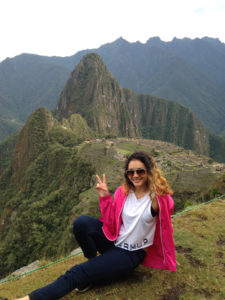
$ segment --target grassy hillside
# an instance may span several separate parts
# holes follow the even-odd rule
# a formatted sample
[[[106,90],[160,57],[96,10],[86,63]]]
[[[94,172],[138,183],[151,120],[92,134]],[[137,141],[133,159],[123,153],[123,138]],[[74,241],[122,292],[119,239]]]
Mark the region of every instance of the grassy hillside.
[[[225,256],[225,227],[220,225],[224,222],[225,207],[224,209],[225,198],[192,210],[173,218],[173,225],[177,260],[179,264],[175,273],[169,271],[163,270],[152,269],[140,266],[127,278],[121,281],[111,282],[96,286],[84,294],[77,295],[75,291],[73,291],[62,299],[76,299],[103,300],[107,299],[122,300],[141,299],[166,300],[191,299],[200,300],[207,299],[220,300],[225,298],[224,272]],[[85,261],[84,255],[79,255],[32,273],[23,278],[8,282],[0,285],[0,295],[12,299],[25,295],[34,290],[51,282],[75,264]],[[45,264],[49,262],[43,261],[39,264]]]

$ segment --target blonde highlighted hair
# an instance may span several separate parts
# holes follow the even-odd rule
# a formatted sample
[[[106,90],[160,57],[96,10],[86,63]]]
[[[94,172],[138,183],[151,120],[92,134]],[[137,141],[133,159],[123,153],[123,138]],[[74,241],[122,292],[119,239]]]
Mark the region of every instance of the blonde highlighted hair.
[[[146,187],[150,192],[151,194],[155,193],[156,195],[173,194],[173,192],[166,180],[162,175],[160,170],[158,168],[154,160],[151,156],[146,153],[141,151],[142,152],[135,152],[126,159],[125,166],[124,178],[123,189],[125,194],[128,194],[130,190],[134,188],[133,184],[129,179],[126,172],[128,168],[129,163],[133,160],[138,160],[142,162],[145,166],[147,171],[148,177],[147,185]]]

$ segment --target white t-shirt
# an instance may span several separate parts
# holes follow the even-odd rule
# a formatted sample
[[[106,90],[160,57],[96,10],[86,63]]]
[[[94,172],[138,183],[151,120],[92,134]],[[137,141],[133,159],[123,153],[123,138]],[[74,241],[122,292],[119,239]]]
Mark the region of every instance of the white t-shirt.
[[[152,202],[150,198],[149,191],[146,195],[139,199],[137,199],[134,192],[130,192],[127,197],[124,206],[122,213],[122,223],[119,235],[115,242],[115,246],[123,248],[130,251],[134,251],[143,248],[145,248],[153,244],[154,237],[156,225],[156,217],[153,217],[151,213],[151,204]]]

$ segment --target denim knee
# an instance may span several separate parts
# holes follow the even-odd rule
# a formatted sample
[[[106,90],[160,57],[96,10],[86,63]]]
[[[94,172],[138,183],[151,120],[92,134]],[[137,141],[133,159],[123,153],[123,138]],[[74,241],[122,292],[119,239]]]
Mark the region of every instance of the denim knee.
[[[79,216],[77,219],[75,219],[73,226],[73,231],[75,235],[78,231],[79,232],[86,227],[87,223],[87,221],[88,217],[84,215]]]

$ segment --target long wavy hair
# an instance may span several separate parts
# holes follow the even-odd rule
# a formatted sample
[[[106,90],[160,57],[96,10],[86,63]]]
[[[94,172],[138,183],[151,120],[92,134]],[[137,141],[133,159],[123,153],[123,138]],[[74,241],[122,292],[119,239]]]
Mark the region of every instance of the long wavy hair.
[[[166,180],[162,175],[156,164],[156,163],[152,157],[145,152],[140,151],[142,152],[135,152],[131,155],[127,157],[127,159],[125,163],[124,174],[124,178],[123,189],[125,194],[128,194],[130,190],[134,190],[134,186],[133,184],[129,179],[126,172],[128,169],[129,163],[133,160],[138,160],[142,162],[145,166],[147,171],[148,177],[147,184],[146,182],[146,187],[150,192],[151,194],[154,193],[157,195],[161,195],[168,194],[172,195],[174,193],[173,192]]]

